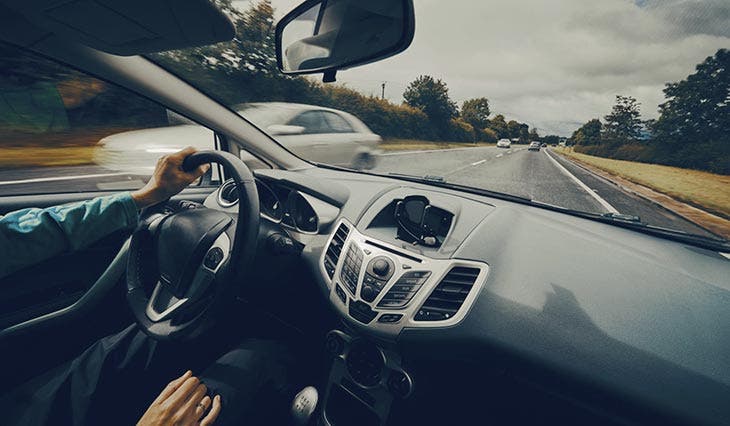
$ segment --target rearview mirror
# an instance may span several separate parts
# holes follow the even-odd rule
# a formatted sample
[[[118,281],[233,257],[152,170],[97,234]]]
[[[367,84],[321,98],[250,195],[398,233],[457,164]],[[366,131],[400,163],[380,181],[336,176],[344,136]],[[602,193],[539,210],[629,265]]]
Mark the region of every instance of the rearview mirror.
[[[277,67],[285,74],[299,74],[324,72],[326,81],[334,81],[335,70],[344,69],[376,61],[396,54],[406,49],[412,41],[414,32],[414,16],[412,0],[308,0],[286,15],[276,26]]]

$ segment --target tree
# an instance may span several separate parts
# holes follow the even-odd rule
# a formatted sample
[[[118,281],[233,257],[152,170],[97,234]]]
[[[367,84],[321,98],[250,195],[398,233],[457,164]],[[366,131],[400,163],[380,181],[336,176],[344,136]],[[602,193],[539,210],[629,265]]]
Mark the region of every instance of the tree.
[[[640,104],[636,99],[630,96],[625,96],[617,95],[615,104],[612,109],[612,112],[604,117],[606,122],[605,126],[605,130],[607,137],[623,142],[635,141],[641,136],[642,126],[642,122],[640,118]]]
[[[508,137],[512,139],[521,137],[520,136],[521,131],[520,127],[520,123],[515,120],[510,120],[507,124],[507,131],[509,136]]]
[[[560,136],[554,135],[548,135],[544,137],[543,136],[542,140],[545,144],[552,145],[557,145],[560,141]]]
[[[491,129],[497,134],[498,138],[510,138],[509,133],[507,128],[507,124],[503,115],[499,114],[489,121],[489,128]]]
[[[601,135],[603,126],[599,119],[592,119],[575,131],[570,138],[570,143],[576,145],[598,145],[601,141]]]
[[[461,116],[463,120],[471,124],[475,129],[482,130],[489,126],[489,114],[490,116],[489,102],[487,98],[482,97],[480,98],[469,99],[463,102],[461,112]]]
[[[457,105],[450,99],[447,86],[442,80],[426,75],[422,75],[408,85],[403,95],[406,104],[421,110],[428,116],[436,128],[440,130],[443,136],[447,133],[451,119],[456,117],[457,113]]]
[[[652,127],[658,140],[664,143],[677,144],[713,142],[722,145],[730,145],[730,50],[720,48],[713,56],[708,57],[696,67],[696,72],[690,75],[684,80],[666,85],[664,92],[667,101],[659,106],[660,116]]]
[[[529,140],[530,142],[535,141],[540,141],[540,137],[536,129],[535,130],[534,128],[529,131]]]

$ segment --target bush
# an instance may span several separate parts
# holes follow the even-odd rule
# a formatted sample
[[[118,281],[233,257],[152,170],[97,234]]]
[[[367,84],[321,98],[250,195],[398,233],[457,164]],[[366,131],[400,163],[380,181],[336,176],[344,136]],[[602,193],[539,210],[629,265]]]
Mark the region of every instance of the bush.
[[[472,125],[458,118],[454,119],[451,119],[449,123],[448,132],[447,138],[452,141],[461,142],[472,142],[476,141],[476,133]]]
[[[498,139],[498,134],[493,130],[489,128],[485,128],[478,131],[478,137],[480,141],[485,142],[492,143],[496,143]]]
[[[580,153],[607,158],[680,167],[706,171],[719,174],[730,175],[730,145],[724,145],[711,141],[700,143],[685,143],[680,145],[664,144],[656,142],[643,144],[635,143],[622,144],[614,142],[609,142],[598,145],[592,145],[588,146],[576,145],[573,150]]]

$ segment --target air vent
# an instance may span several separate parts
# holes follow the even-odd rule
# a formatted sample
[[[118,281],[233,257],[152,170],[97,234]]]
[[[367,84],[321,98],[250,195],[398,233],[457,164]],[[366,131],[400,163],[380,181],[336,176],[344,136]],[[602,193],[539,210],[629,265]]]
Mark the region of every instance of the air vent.
[[[330,278],[332,278],[335,272],[336,266],[338,261],[345,241],[349,233],[349,229],[343,222],[337,229],[326,251],[324,261],[325,270]]]
[[[218,203],[223,207],[231,207],[238,203],[239,199],[238,188],[236,184],[233,180],[226,180],[221,186],[218,191]]]
[[[452,318],[462,306],[473,286],[480,272],[480,269],[469,267],[453,267],[436,287],[428,298],[417,312],[414,319],[417,321],[437,321],[446,320]]]

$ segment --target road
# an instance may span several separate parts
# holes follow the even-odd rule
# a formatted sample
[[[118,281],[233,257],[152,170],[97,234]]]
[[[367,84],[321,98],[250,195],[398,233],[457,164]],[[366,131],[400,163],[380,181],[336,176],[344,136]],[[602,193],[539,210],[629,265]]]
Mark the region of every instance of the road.
[[[543,149],[539,151],[528,151],[524,145],[509,149],[490,147],[459,149],[447,152],[431,151],[416,153],[393,153],[382,156],[373,171],[381,173],[394,172],[417,175],[434,175],[443,177],[447,181],[521,196],[537,201],[571,209],[597,213],[619,213],[639,216],[641,220],[649,224],[704,235],[713,235],[703,228],[647,200],[622,190],[613,184],[565,159],[550,149]]]
[[[447,181],[521,196],[548,204],[589,212],[602,213],[612,212],[639,216],[642,221],[654,225],[704,235],[712,235],[702,228],[663,208],[638,196],[623,191],[616,186],[576,165],[549,149],[533,152],[528,151],[524,145],[508,149],[487,147],[383,154],[373,172],[382,173],[395,172],[420,176],[427,175],[441,176]],[[120,190],[135,188],[143,185],[142,178],[112,171],[96,166],[58,167],[51,169],[0,170],[0,196],[43,192],[47,193],[77,191]]]

